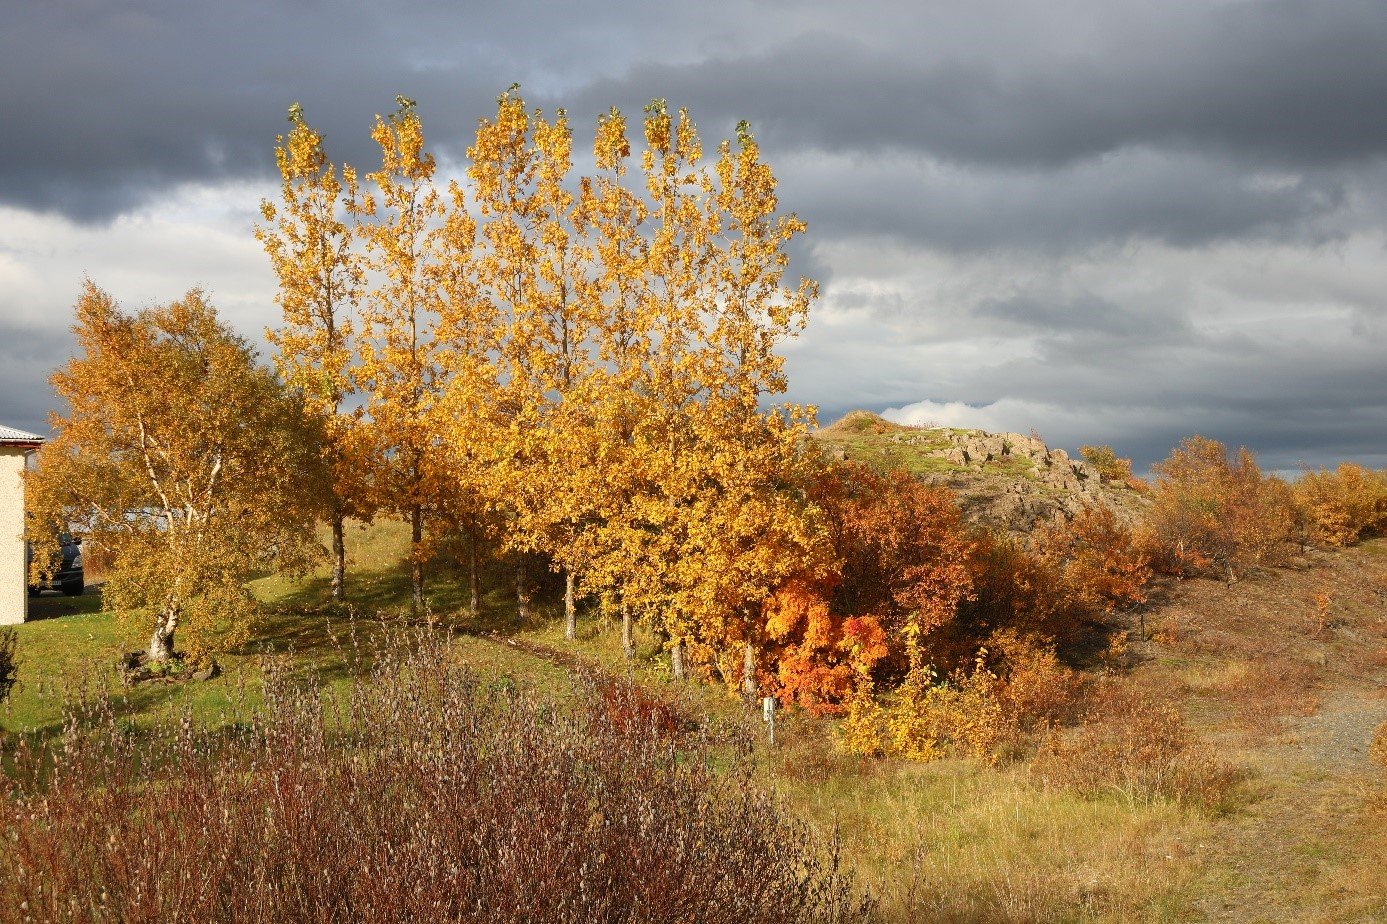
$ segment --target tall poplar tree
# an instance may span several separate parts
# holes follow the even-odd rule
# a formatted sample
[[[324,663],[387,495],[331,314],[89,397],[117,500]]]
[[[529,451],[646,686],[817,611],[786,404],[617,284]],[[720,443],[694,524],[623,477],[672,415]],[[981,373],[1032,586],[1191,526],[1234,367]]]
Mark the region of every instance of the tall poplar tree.
[[[276,138],[276,161],[281,177],[280,203],[261,201],[261,211],[267,224],[254,232],[266,251],[280,284],[276,299],[283,312],[283,326],[267,330],[267,339],[279,349],[275,361],[286,382],[302,391],[307,405],[325,420],[324,460],[331,474],[327,515],[331,532],[332,558],[331,597],[343,600],[346,564],[344,519],[369,513],[359,476],[361,471],[359,411],[347,411],[343,404],[356,392],[353,313],[364,289],[361,259],[353,249],[353,234],[344,214],[346,202],[357,198],[357,178],[349,166],[338,171],[325,155],[322,134],[308,125],[298,103],[289,108],[290,133]]]
[[[424,608],[425,519],[456,487],[434,426],[442,384],[436,335],[441,277],[430,268],[435,260],[437,229],[448,211],[434,181],[436,165],[433,156],[425,151],[423,128],[413,100],[397,96],[398,110],[385,118],[378,117],[371,135],[381,150],[381,168],[368,175],[375,192],[355,199],[352,207],[359,220],[355,230],[365,244],[365,265],[373,280],[364,297],[359,377],[368,396],[367,408],[375,454],[374,493],[377,506],[397,514],[410,525],[411,608],[416,614]]]
[[[505,324],[498,351],[502,401],[509,422],[493,488],[511,512],[507,541],[518,556],[517,595],[522,621],[527,615],[529,578],[524,563],[540,552],[564,569],[566,581],[565,607],[567,635],[574,637],[574,570],[582,564],[571,555],[590,509],[593,479],[600,477],[589,389],[594,360],[591,349],[595,328],[590,299],[585,297],[591,260],[575,226],[575,199],[566,183],[571,167],[572,130],[562,109],[551,120],[538,111],[529,112],[516,86],[499,97],[496,117],[480,123],[468,168],[483,222],[480,233],[484,245],[477,262],[479,285],[497,305]]]

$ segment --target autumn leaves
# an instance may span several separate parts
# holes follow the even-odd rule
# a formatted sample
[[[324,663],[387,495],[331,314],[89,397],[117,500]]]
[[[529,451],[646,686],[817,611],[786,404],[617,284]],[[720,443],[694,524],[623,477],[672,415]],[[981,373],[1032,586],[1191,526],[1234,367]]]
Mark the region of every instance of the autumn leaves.
[[[499,544],[523,567],[548,562],[569,576],[569,633],[578,596],[644,621],[676,651],[694,638],[749,641],[767,594],[822,554],[804,479],[807,409],[763,406],[786,388],[779,345],[802,329],[815,284],[786,284],[786,245],[805,228],[796,217],[777,215],[775,180],[747,126],[707,156],[692,119],[656,100],[638,128],[644,146],[634,156],[626,118],[615,108],[596,122],[591,171],[578,176],[568,116],[529,109],[514,88],[500,97],[493,117],[481,120],[463,178],[442,187],[412,100],[374,125],[381,166],[364,177],[328,162],[322,137],[295,107],[276,153],[283,181],[281,202],[264,204],[265,224],[258,232],[279,278],[284,325],[272,333],[284,377],[308,391],[329,421],[325,455],[335,474],[334,537],[344,517],[388,513],[411,523],[415,607],[425,605],[423,565],[435,544],[460,535]],[[340,594],[344,557],[338,537],[335,589]],[[520,572],[516,592],[523,607],[530,578]]]

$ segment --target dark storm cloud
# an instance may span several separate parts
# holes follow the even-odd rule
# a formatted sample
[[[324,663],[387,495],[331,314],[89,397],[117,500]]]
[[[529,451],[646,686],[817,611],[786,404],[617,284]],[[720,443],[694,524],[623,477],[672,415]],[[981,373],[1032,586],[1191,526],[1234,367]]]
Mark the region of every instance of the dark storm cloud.
[[[544,78],[573,66],[560,54],[526,58],[520,36],[527,23],[557,16],[543,4],[411,4],[408,8],[372,3],[252,2],[7,2],[3,3],[0,54],[5,79],[0,84],[0,202],[87,219],[103,219],[122,212],[179,183],[267,175],[273,170],[272,139],[285,128],[285,111],[292,101],[302,102],[313,124],[327,133],[332,158],[369,166],[375,156],[367,136],[373,114],[392,110],[395,93],[416,97],[429,123],[447,127],[437,139],[442,149],[460,153],[467,135],[499,91],[522,77]]]
[[[176,182],[268,173],[271,142],[288,103],[298,99],[329,135],[338,158],[370,163],[366,125],[399,91],[420,99],[438,142],[459,154],[475,121],[510,80],[524,80],[532,96],[570,107],[582,120],[616,102],[634,111],[653,95],[689,104],[711,135],[724,136],[739,116],[753,117],[777,151],[915,151],[962,166],[1050,170],[1129,148],[1218,152],[1237,166],[1274,165],[1311,169],[1379,155],[1387,146],[1387,10],[1379,3],[1275,2],[1201,6],[1113,4],[1099,17],[1092,8],[1046,5],[1053,35],[1076,30],[1089,36],[1083,46],[1062,46],[1003,3],[981,4],[973,22],[927,9],[868,3],[852,17],[830,5],[704,7],[699,15],[660,6],[630,10],[541,2],[515,4],[422,2],[389,6],[359,2],[21,2],[6,0],[0,44],[6,79],[0,83],[0,199],[88,219],[109,216]],[[1229,204],[1230,228],[1312,207],[1302,190]],[[1184,221],[1177,201],[1166,216],[1149,216],[1158,233],[1198,240],[1211,209]]]
[[[48,433],[46,409],[52,406],[54,398],[46,380],[55,364],[54,358],[67,354],[70,339],[65,329],[40,329],[7,323],[0,318],[0,423],[43,435]]]
[[[1023,293],[1008,298],[984,300],[975,311],[977,317],[1001,320],[1023,331],[1049,338],[1081,336],[1084,340],[1158,338],[1166,342],[1188,338],[1193,332],[1187,318],[1131,309],[1089,292],[1070,298],[1043,298],[1034,293]]]
[[[1340,233],[1334,218],[1347,202],[1348,179],[1332,171],[1306,174],[1253,174],[1226,159],[1137,150],[1045,171],[986,168],[960,169],[914,158],[890,157],[870,161],[846,157],[792,158],[781,171],[786,198],[810,223],[814,235],[878,237],[914,241],[935,249],[963,252],[1002,247],[1055,252],[1144,238],[1188,248],[1226,239],[1324,239]]]
[[[824,299],[789,359],[795,399],[822,403],[826,418],[852,407],[965,402],[1022,431],[1034,426],[1060,445],[1108,441],[1143,465],[1164,455],[1178,438],[1195,431],[1260,449],[1269,468],[1348,457],[1387,464],[1387,382],[1379,358],[1387,341],[1387,259],[1387,3],[1310,0],[1094,0],[828,3],[578,4],[556,0],[413,0],[390,5],[358,0],[0,0],[0,206],[20,207],[0,214],[0,423],[41,429],[47,372],[67,353],[66,308],[84,270],[149,300],[175,297],[193,278],[217,281],[243,331],[272,323],[271,279],[248,233],[258,188],[225,182],[273,176],[272,145],[290,101],[301,101],[335,159],[370,166],[369,122],[401,93],[418,98],[432,145],[445,161],[462,156],[476,120],[513,80],[534,104],[569,108],[583,152],[591,118],[616,103],[634,117],[652,96],[691,108],[709,148],[747,116],[781,180],[782,204],[810,221],[810,233],[794,243],[792,270],[824,281]]]
[[[1341,334],[1322,341],[1242,335],[1162,338],[1158,334],[1142,338],[1142,348],[1130,349],[1095,336],[1077,339],[1049,338],[1033,358],[979,369],[957,389],[957,399],[984,406],[1011,396],[1032,396],[1059,410],[1044,436],[1072,448],[1082,442],[1112,442],[1143,468],[1166,455],[1181,438],[1197,432],[1234,446],[1245,445],[1261,451],[1264,468],[1326,467],[1346,458],[1387,466],[1382,434],[1387,431],[1387,376],[1382,375],[1382,342],[1355,341]]]
[[[1072,18],[1073,27],[1091,32],[1091,44],[1079,52],[1048,53],[1042,37],[1028,42],[999,27],[994,37],[959,49],[944,35],[900,33],[893,42],[824,35],[798,36],[760,55],[717,57],[690,65],[642,64],[618,80],[598,82],[584,100],[595,102],[614,96],[665,95],[723,119],[749,116],[779,142],[835,150],[915,150],[967,164],[1053,167],[1135,146],[1225,152],[1253,164],[1320,166],[1382,155],[1387,149],[1387,9],[1381,2],[1280,1],[1193,6],[1170,4],[1156,22],[1140,14],[1094,23],[1091,9]]]

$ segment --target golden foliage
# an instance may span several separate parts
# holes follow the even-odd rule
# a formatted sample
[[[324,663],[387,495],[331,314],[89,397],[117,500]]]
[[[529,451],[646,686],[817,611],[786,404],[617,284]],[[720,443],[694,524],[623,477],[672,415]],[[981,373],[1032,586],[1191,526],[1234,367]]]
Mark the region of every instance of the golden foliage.
[[[341,600],[345,573],[344,519],[369,517],[371,509],[365,474],[369,471],[369,447],[361,426],[361,408],[347,410],[343,403],[357,391],[354,313],[365,287],[364,263],[353,247],[353,233],[344,204],[358,197],[356,173],[347,166],[339,172],[326,158],[322,134],[308,125],[297,103],[289,109],[290,135],[278,137],[275,154],[281,178],[280,204],[262,200],[261,209],[266,225],[256,227],[255,235],[265,249],[280,286],[276,299],[283,312],[283,325],[266,331],[268,341],[279,349],[274,360],[285,382],[302,393],[308,406],[324,420],[323,460],[330,473],[328,511],[333,537],[333,596]]]
[[[1342,463],[1335,471],[1312,471],[1304,473],[1294,486],[1295,499],[1301,510],[1309,537],[1314,541],[1337,546],[1350,545],[1365,536],[1380,533],[1387,524],[1387,474],[1373,471],[1352,463]]]
[[[1011,631],[993,636],[993,650],[981,649],[970,670],[956,670],[946,682],[939,682],[932,668],[913,666],[898,689],[883,697],[876,697],[870,680],[864,681],[851,698],[840,731],[840,745],[849,752],[927,761],[950,755],[971,757],[993,765],[1022,744],[1026,737],[1067,713],[1078,683],[1073,672],[1059,664],[1052,647]]]
[[[1224,444],[1196,435],[1184,440],[1167,459],[1155,466],[1156,482],[1151,494],[1153,503],[1147,518],[1159,564],[1168,570],[1193,571],[1215,569],[1232,580],[1240,570],[1278,558],[1294,526],[1295,512],[1291,488],[1278,478],[1263,476],[1250,451],[1240,448],[1235,461],[1230,461]]]
[[[152,626],[151,659],[172,655],[175,630],[187,633],[193,645],[208,645],[223,625],[222,645],[243,638],[256,607],[244,584],[255,571],[271,566],[292,569],[306,565],[313,552],[311,525],[321,511],[320,417],[308,413],[269,371],[257,365],[253,349],[218,320],[215,310],[198,289],[170,304],[125,315],[109,295],[87,282],[77,304],[75,333],[80,350],[50,381],[70,410],[50,420],[56,433],[26,485],[31,540],[38,549],[50,547],[58,530],[70,529],[85,536],[84,545],[109,557],[105,603]]]
[[[1078,448],[1082,458],[1095,467],[1103,480],[1124,485],[1138,492],[1145,492],[1150,488],[1147,483],[1133,474],[1131,460],[1118,457],[1110,445],[1085,445]]]

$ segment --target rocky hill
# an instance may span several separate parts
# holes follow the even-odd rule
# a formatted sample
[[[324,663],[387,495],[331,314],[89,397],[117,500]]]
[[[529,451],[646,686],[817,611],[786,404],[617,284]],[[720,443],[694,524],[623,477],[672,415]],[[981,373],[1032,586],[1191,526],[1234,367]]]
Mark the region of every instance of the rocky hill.
[[[1073,515],[1086,504],[1100,503],[1111,507],[1125,518],[1134,518],[1146,500],[1126,483],[1106,479],[1088,462],[1070,457],[1066,450],[1049,448],[1038,436],[944,427],[914,427],[896,424],[867,411],[855,411],[813,434],[829,454],[840,460],[850,459],[882,469],[902,468],[926,482],[955,490],[966,516],[976,523],[1022,533],[1042,522]]]

